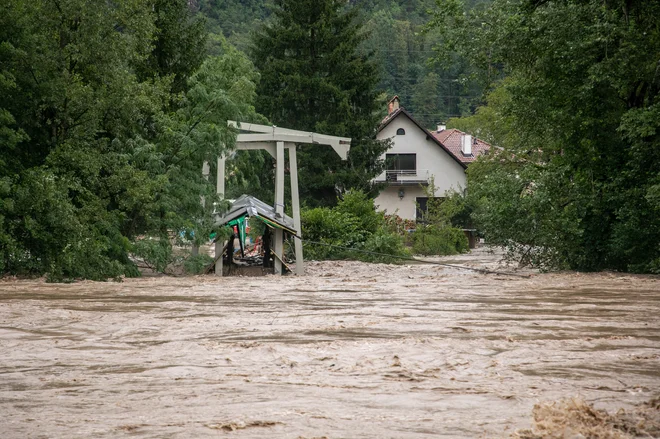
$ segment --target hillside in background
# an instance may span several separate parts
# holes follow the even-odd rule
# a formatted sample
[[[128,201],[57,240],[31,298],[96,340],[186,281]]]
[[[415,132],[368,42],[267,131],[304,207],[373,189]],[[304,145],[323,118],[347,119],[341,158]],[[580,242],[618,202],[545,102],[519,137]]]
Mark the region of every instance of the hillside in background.
[[[439,42],[440,36],[436,31],[425,32],[424,28],[431,18],[429,11],[436,9],[435,0],[350,0],[346,6],[360,10],[360,17],[369,33],[369,37],[363,48],[366,52],[372,52],[381,69],[380,89],[388,96],[398,95],[406,108],[428,128],[433,128],[438,122],[445,122],[448,118],[469,115],[481,101],[483,87],[466,80],[470,73],[468,63],[458,57],[430,62],[437,54],[433,49]],[[208,30],[225,38],[240,50],[247,52],[250,46],[250,34],[269,20],[273,0],[198,0],[197,9],[206,17]],[[488,0],[469,0],[465,2],[468,7],[477,7],[492,2]]]

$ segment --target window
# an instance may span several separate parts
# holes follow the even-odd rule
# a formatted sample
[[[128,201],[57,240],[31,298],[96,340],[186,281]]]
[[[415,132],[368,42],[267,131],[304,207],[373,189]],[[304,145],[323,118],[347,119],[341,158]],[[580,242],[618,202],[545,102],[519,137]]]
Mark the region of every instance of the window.
[[[416,175],[416,154],[386,154],[386,167],[388,174],[392,173],[402,175]]]
[[[404,129],[403,128],[399,128],[396,133],[398,135],[404,135],[406,134]]]

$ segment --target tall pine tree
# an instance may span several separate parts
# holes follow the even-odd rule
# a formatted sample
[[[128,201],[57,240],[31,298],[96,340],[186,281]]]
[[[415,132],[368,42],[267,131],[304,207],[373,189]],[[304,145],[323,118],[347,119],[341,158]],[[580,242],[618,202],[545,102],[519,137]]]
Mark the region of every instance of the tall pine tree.
[[[353,139],[348,162],[342,162],[332,149],[306,146],[299,147],[301,196],[308,205],[332,205],[343,191],[351,188],[370,189],[370,180],[380,172],[382,165],[378,158],[388,146],[375,140],[375,132],[380,119],[376,87],[378,80],[378,66],[368,57],[357,50],[366,37],[357,18],[357,10],[353,8],[346,9],[345,2],[338,0],[277,0],[273,20],[254,36],[252,52],[254,61],[262,76],[258,91],[257,110],[269,118],[274,124],[289,128],[349,137]]]

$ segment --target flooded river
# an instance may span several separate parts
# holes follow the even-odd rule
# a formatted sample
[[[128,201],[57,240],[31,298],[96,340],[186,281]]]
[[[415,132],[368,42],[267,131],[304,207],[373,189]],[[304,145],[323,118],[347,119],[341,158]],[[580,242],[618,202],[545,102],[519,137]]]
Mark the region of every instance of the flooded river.
[[[660,395],[660,279],[651,277],[611,274],[532,274],[528,277],[477,273],[439,265],[372,265],[355,262],[310,263],[306,277],[219,278],[144,278],[115,283],[48,284],[37,281],[0,281],[0,436],[4,438],[108,438],[125,436],[163,438],[220,437],[243,438],[335,438],[506,437],[516,429],[530,427],[532,406],[538,402],[578,396],[600,408],[611,410],[630,407]],[[495,257],[482,252],[445,261],[481,267],[495,267]]]

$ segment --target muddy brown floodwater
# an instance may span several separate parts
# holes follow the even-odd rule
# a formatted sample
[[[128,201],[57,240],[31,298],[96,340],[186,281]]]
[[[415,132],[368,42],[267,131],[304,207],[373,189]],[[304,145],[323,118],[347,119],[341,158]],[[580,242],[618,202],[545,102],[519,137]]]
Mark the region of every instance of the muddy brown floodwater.
[[[4,438],[102,438],[121,437],[184,438],[217,437],[246,438],[332,438],[507,437],[514,429],[530,427],[532,407],[538,402],[578,396],[604,410],[627,408],[660,395],[660,282],[658,278],[612,274],[533,274],[528,278],[478,273],[431,265],[372,265],[354,262],[310,263],[306,277],[220,278],[145,278],[115,283],[48,284],[37,281],[0,281],[0,436]],[[481,267],[495,267],[495,257],[482,252],[445,261]]]

